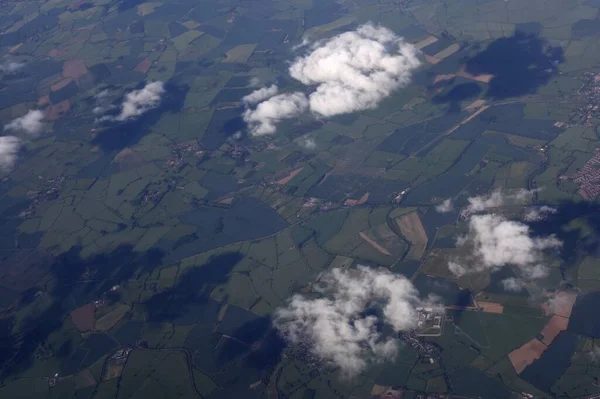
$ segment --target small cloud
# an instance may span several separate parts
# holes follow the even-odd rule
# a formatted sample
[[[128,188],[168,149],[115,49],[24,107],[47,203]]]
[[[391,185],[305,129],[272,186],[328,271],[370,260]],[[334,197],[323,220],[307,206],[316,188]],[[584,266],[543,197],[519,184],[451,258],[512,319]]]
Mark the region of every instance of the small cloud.
[[[252,77],[249,81],[249,86],[252,87],[258,87],[260,84],[260,79],[257,77]]]
[[[100,101],[107,97],[109,94],[109,90],[107,89],[105,89],[95,94],[94,97],[96,100]]]
[[[234,133],[231,137],[235,140],[240,140],[243,136],[242,132],[240,131],[238,131]]]
[[[422,306],[434,306],[442,312],[442,308],[428,300],[423,301],[411,281],[386,269],[376,269],[360,266],[354,270],[336,268],[326,272],[315,289],[322,297],[314,299],[295,294],[283,308],[276,310],[274,324],[291,343],[306,346],[312,354],[340,368],[344,376],[351,377],[360,373],[370,364],[394,360],[400,343],[395,336],[382,336],[381,323],[396,332],[411,330],[418,326],[418,308]],[[381,309],[381,317],[367,312],[375,306]]]
[[[298,145],[303,148],[310,151],[315,150],[317,145],[315,139],[312,137],[309,137],[305,136],[300,138],[297,141]]]
[[[592,362],[599,362],[600,360],[600,347],[595,347],[589,352],[589,356]]]
[[[108,121],[125,122],[136,118],[153,109],[157,108],[162,100],[162,96],[165,92],[164,85],[162,81],[157,81],[146,84],[142,89],[132,91],[125,95],[124,101],[120,106],[120,112],[116,115],[106,115],[100,118],[99,121]],[[101,112],[105,112],[116,107],[97,107],[92,111]]]
[[[14,136],[0,136],[0,170],[6,172],[11,171],[17,159],[18,152],[20,148],[21,144],[21,140]]]
[[[469,254],[464,259],[452,260],[448,265],[450,271],[458,277],[470,273],[478,273],[486,271],[494,272],[506,265],[516,266],[515,270],[519,279],[525,282],[529,282],[547,277],[548,273],[548,268],[542,264],[544,251],[560,248],[562,243],[553,236],[541,237],[533,237],[530,233],[529,226],[517,221],[507,220],[504,216],[492,214],[474,215],[469,219],[467,234],[457,239],[457,246],[469,249]],[[516,287],[516,281],[508,281],[509,286]]]
[[[467,272],[466,268],[460,264],[454,261],[450,261],[448,264],[449,271],[450,270],[456,277],[460,277],[466,274]]]
[[[43,121],[44,117],[44,113],[39,110],[30,110],[23,116],[15,119],[3,127],[5,131],[21,132],[34,137],[40,134],[43,130],[44,126]]]
[[[501,281],[501,285],[502,285],[505,291],[512,292],[522,292],[525,288],[525,283],[521,280],[517,278],[511,277],[512,278],[508,278]]]
[[[453,211],[454,207],[452,199],[448,198],[441,203],[436,206],[435,208],[437,212],[442,213],[448,213]]]
[[[500,190],[496,190],[489,194],[484,196],[477,196],[468,198],[469,205],[461,212],[462,217],[467,217],[472,214],[479,213],[492,209],[499,208],[503,206],[523,204],[532,197],[536,190],[528,191],[530,190],[520,189],[511,193],[504,192]]]
[[[306,111],[308,107],[308,101],[305,95],[299,92],[295,92],[276,95],[263,102],[259,103],[255,109],[247,109],[243,115],[244,120],[248,125],[250,132],[253,136],[261,136],[275,133],[276,129],[276,124],[283,119],[288,119],[300,115]]]
[[[258,103],[272,97],[278,93],[278,87],[275,85],[271,85],[271,86],[258,89],[247,95],[242,98],[243,103],[251,105]]]
[[[23,68],[26,64],[24,62],[6,61],[5,62],[0,64],[0,73],[9,74],[13,74],[17,72]]]
[[[547,206],[541,206],[539,207],[534,207],[528,208],[525,212],[523,217],[524,221],[529,222],[534,222],[544,220],[547,216],[551,214],[555,214],[557,211],[555,208]]]

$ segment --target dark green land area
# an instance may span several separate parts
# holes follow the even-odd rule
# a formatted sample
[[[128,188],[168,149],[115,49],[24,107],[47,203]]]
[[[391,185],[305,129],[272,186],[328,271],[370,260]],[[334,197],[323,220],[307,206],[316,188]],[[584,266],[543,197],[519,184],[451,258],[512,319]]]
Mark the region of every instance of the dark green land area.
[[[600,363],[589,355],[597,349],[600,327],[581,320],[598,309],[595,291],[600,291],[599,212],[600,174],[596,175],[600,137],[600,1],[591,0],[377,0],[193,0],[146,2],[131,0],[53,0],[45,1],[0,1],[0,59],[25,63],[17,72],[0,74],[0,120],[4,125],[34,108],[45,110],[45,132],[24,142],[12,171],[0,173],[0,398],[248,398],[370,398],[375,385],[401,387],[405,398],[442,394],[465,397],[506,398],[524,391],[536,397],[580,397],[600,393]],[[425,339],[441,348],[442,363],[431,363],[408,345],[401,349],[396,362],[377,365],[348,382],[337,369],[318,362],[286,344],[271,324],[273,312],[295,292],[308,292],[321,273],[332,268],[359,265],[382,266],[410,278],[423,294],[434,292],[451,306],[442,336]],[[431,42],[421,49],[427,58],[408,86],[396,91],[375,109],[323,120],[304,118],[282,122],[276,135],[255,138],[235,135],[244,130],[242,97],[254,91],[253,78],[295,88],[286,70],[302,37],[327,38],[370,21],[387,27],[413,44]],[[456,278],[447,269],[448,260],[458,252],[454,239],[466,229],[458,213],[468,198],[495,190],[537,189],[530,204],[554,206],[557,214],[529,226],[535,234],[556,234],[564,246],[552,265],[552,288],[568,285],[580,293],[569,328],[558,336],[539,359],[517,374],[507,355],[538,336],[548,321],[534,295],[504,291],[498,281],[513,276],[509,267],[482,279]],[[159,106],[126,123],[98,124],[92,109],[121,101],[127,93],[157,79],[165,83],[165,96]],[[502,304],[502,313],[467,311],[474,299]],[[458,210],[441,215],[434,207],[451,197]],[[98,100],[101,91],[108,90],[108,100]],[[301,146],[305,139],[314,140],[315,146]]]

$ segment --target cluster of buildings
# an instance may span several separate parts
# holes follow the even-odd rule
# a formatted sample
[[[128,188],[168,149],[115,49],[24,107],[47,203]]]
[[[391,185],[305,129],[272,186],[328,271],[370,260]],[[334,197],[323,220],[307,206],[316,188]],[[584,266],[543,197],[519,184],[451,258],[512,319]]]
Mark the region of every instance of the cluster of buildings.
[[[412,331],[400,332],[399,335],[400,339],[406,344],[412,348],[416,349],[418,352],[420,357],[424,359],[429,359],[430,362],[434,362],[439,361],[440,357],[440,349],[436,346],[430,343],[423,341],[421,337],[416,330],[410,330]]]
[[[19,213],[19,217],[28,217],[34,214],[36,210],[40,203],[47,201],[51,201],[57,198],[61,189],[66,179],[64,176],[62,176],[57,178],[45,179],[44,183],[48,185],[46,189],[39,191],[30,193],[31,202],[27,208]],[[40,176],[38,177],[41,181],[44,178]]]
[[[442,333],[444,318],[445,313],[444,313],[443,309],[439,309],[431,307],[421,307],[417,309],[418,316],[417,323],[417,327],[416,331],[419,336],[440,336]]]
[[[125,347],[125,348],[117,350],[109,359],[109,360],[113,361],[118,365],[120,365],[125,364],[133,348],[129,347]]]
[[[579,89],[578,94],[581,98],[585,99],[586,104],[576,109],[575,114],[569,118],[579,124],[582,124],[586,126],[593,126],[593,119],[600,117],[600,91],[600,73],[586,72],[584,76],[585,81],[582,87]]]
[[[573,176],[573,181],[580,186],[579,194],[586,200],[594,200],[600,193],[600,151],[597,149],[591,159],[587,161],[583,167]]]
[[[196,140],[189,141],[183,142],[171,146],[171,152],[173,153],[173,157],[165,161],[165,165],[170,168],[173,168],[178,170],[182,169],[185,165],[185,161],[187,157],[192,156],[198,158],[202,158],[206,152],[201,149],[200,143]]]

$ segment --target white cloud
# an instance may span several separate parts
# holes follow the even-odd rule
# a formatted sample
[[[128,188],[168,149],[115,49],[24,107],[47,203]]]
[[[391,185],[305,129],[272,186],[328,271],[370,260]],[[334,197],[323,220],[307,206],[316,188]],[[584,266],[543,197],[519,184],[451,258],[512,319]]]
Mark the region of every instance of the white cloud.
[[[533,222],[542,220],[546,218],[550,214],[554,214],[558,211],[555,208],[547,206],[542,206],[540,207],[532,207],[526,210],[523,219],[528,222]]]
[[[466,268],[460,264],[454,261],[450,261],[448,264],[449,269],[455,276],[460,277],[466,274],[467,272]]]
[[[589,353],[590,358],[593,362],[597,362],[600,361],[600,347],[594,347]]]
[[[436,206],[435,208],[437,212],[442,213],[446,213],[454,211],[454,207],[452,199],[448,198],[441,203]]]
[[[300,115],[306,111],[308,107],[308,101],[305,95],[299,92],[293,93],[285,93],[274,96],[265,101],[259,103],[255,109],[248,109],[244,112],[243,117],[249,128],[250,132],[253,136],[259,136],[276,133],[276,124],[283,119],[291,118]]]
[[[260,85],[260,79],[257,77],[252,77],[249,81],[249,86],[252,87],[256,87]]]
[[[146,86],[141,89],[132,91],[126,95],[124,100],[120,107],[120,112],[117,116],[107,115],[102,117],[98,121],[114,121],[123,122],[131,120],[159,106],[162,99],[162,96],[165,92],[164,85],[162,81],[157,81],[146,84]],[[101,112],[105,112],[113,107],[96,107],[93,111],[94,113]]]
[[[501,283],[504,289],[505,290],[509,292],[520,292],[524,290],[525,288],[525,283],[521,280],[517,278],[512,277],[502,280]]]
[[[469,205],[460,213],[464,217],[491,209],[498,208],[507,205],[511,205],[522,204],[532,197],[535,192],[523,189],[520,189],[511,193],[507,193],[500,190],[496,190],[487,195],[468,198]]]
[[[326,117],[374,108],[395,90],[408,84],[413,71],[421,65],[418,56],[419,51],[387,28],[368,24],[360,26],[357,30],[343,33],[328,40],[315,43],[306,55],[296,59],[289,69],[290,76],[308,86],[316,86],[316,90],[309,95],[310,107],[312,112]]]
[[[99,101],[103,100],[103,99],[109,95],[109,90],[107,89],[105,89],[95,94],[94,97]]]
[[[297,142],[299,146],[307,150],[315,150],[317,145],[315,139],[312,137],[305,136],[298,139]]]
[[[265,100],[272,97],[278,93],[278,87],[274,84],[270,86],[258,89],[247,95],[242,98],[242,101],[247,104],[255,104]]]
[[[382,336],[377,325],[382,322],[396,332],[410,330],[417,327],[418,316],[417,307],[432,304],[422,301],[417,290],[408,279],[400,275],[393,274],[386,269],[376,269],[360,266],[355,270],[350,270],[335,268],[325,273],[315,290],[323,295],[319,298],[310,299],[300,295],[292,296],[286,307],[276,310],[274,319],[275,325],[293,344],[306,345],[312,353],[324,360],[340,367],[343,374],[350,377],[359,373],[370,364],[394,359],[397,353],[398,343],[396,338]],[[381,321],[377,315],[365,315],[367,310],[378,305],[381,310]]]
[[[297,107],[297,113],[286,113],[282,110],[273,110],[274,115],[283,113],[292,117],[304,112],[309,111],[320,117],[327,117],[374,108],[394,91],[408,84],[415,69],[422,65],[418,58],[419,50],[396,35],[390,29],[365,23],[354,31],[345,32],[327,40],[317,42],[309,46],[306,44],[297,48],[307,48],[306,54],[297,58],[289,68],[290,76],[314,90],[306,97],[301,91],[287,95],[296,98],[302,97],[302,107]],[[282,118],[272,118],[263,134],[271,134],[275,132],[275,124]],[[278,101],[269,103],[269,108],[286,105]],[[256,124],[250,126],[251,132],[255,132]],[[264,93],[274,90],[271,85]],[[254,112],[247,110],[245,115]],[[267,102],[277,97],[271,97]]]
[[[20,148],[21,143],[20,139],[14,136],[0,136],[0,170],[7,172],[11,170],[14,165],[16,161],[18,152]]]
[[[42,132],[44,127],[43,121],[44,117],[44,113],[39,110],[30,110],[23,116],[15,119],[6,125],[4,126],[4,130],[9,131],[21,132],[31,136],[36,136]]]
[[[22,69],[25,65],[25,63],[12,61],[5,61],[4,63],[0,64],[0,73],[11,74],[15,73]]]
[[[493,214],[473,215],[469,220],[467,235],[457,238],[457,246],[469,249],[469,254],[464,259],[451,261],[448,265],[450,271],[458,277],[470,273],[477,273],[487,271],[495,271],[506,265],[515,265],[518,279],[502,282],[509,289],[515,289],[518,282],[526,283],[546,277],[548,273],[547,267],[542,264],[544,251],[558,248],[563,244],[553,236],[545,237],[532,237],[528,226],[520,222],[508,220],[503,216]]]

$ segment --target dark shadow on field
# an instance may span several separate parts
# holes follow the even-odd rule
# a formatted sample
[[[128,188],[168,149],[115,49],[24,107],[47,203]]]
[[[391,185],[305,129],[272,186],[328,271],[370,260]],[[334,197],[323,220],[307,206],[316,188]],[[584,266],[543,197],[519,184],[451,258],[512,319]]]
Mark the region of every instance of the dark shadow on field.
[[[110,252],[86,258],[81,257],[82,247],[78,246],[55,258],[48,267],[49,274],[52,278],[48,288],[39,290],[53,302],[40,314],[34,317],[28,317],[20,321],[18,331],[12,330],[16,322],[15,318],[0,318],[0,378],[25,370],[32,365],[33,357],[38,347],[46,342],[50,334],[60,329],[69,312],[78,307],[103,297],[109,304],[119,299],[118,292],[109,292],[112,286],[142,273],[150,272],[161,263],[163,255],[161,251],[153,250],[142,253],[135,253],[131,245],[123,245]],[[65,363],[73,348],[68,337],[64,337],[65,341],[50,350]],[[20,301],[31,300],[29,291],[25,291]],[[92,337],[87,344],[94,346],[91,340],[99,337]]]
[[[567,201],[556,206],[556,213],[548,215],[544,220],[529,223],[530,228],[535,235],[543,236],[554,235],[563,242],[562,248],[560,250],[560,256],[563,264],[561,267],[563,270],[573,265],[579,256],[584,256],[588,255],[597,256],[600,254],[600,243],[598,239],[598,234],[600,231],[600,204],[584,201],[579,202]]]
[[[119,12],[123,12],[135,7],[140,4],[143,3],[143,0],[124,0],[118,3],[118,10]]]
[[[147,112],[134,120],[119,123],[111,122],[106,123],[107,128],[101,131],[92,141],[92,145],[98,146],[105,152],[117,151],[136,143],[148,132],[148,128],[156,124],[166,112],[175,113],[180,112],[184,106],[185,98],[190,88],[188,84],[179,83],[175,80],[170,80],[164,84],[165,92],[161,102],[160,106]],[[115,113],[120,112],[120,107],[115,110]],[[143,87],[145,83],[136,88],[139,89]]]
[[[461,102],[470,99],[474,99],[479,96],[482,90],[478,84],[473,82],[462,83],[455,86],[445,93],[433,97],[432,102],[435,104],[449,104],[448,112],[461,112]]]
[[[153,296],[144,304],[148,313],[148,321],[158,323],[175,320],[185,315],[195,305],[200,305],[200,309],[204,312],[203,305],[207,305],[211,302],[210,295],[215,286],[227,282],[229,273],[243,257],[238,251],[211,257],[207,263],[198,267],[194,267],[179,278],[177,284],[171,288]]]
[[[563,48],[550,46],[546,41],[532,34],[517,32],[514,36],[495,40],[484,50],[467,61],[465,67],[466,72],[476,76],[484,74],[495,75],[490,82],[486,96],[500,99],[534,93],[536,89],[545,84],[557,73],[556,66],[564,61]]]
[[[579,338],[577,335],[569,331],[561,331],[544,352],[541,357],[535,360],[521,372],[520,377],[543,392],[549,392],[554,384],[564,373],[570,365],[572,357],[576,350],[577,342]]]

